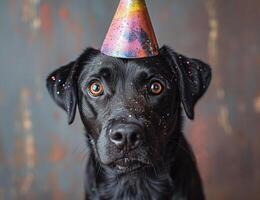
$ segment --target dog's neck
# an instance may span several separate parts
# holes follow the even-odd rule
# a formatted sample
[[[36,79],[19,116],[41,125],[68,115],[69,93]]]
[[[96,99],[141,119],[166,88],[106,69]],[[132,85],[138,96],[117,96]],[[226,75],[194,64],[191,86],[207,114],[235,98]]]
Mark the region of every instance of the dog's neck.
[[[169,174],[161,174],[156,177],[138,176],[126,176],[119,178],[109,178],[102,184],[103,190],[101,194],[104,197],[109,197],[109,199],[131,199],[135,200],[148,199],[168,199],[171,194],[171,189],[173,186],[172,180]]]
[[[154,173],[145,173],[145,172],[137,174],[121,175],[117,175],[109,169],[102,168],[98,167],[93,167],[93,164],[98,165],[93,158],[93,160],[88,162],[88,174],[89,178],[86,181],[94,181],[91,186],[89,184],[87,187],[87,195],[92,199],[100,199],[104,200],[117,199],[123,199],[134,200],[149,199],[153,200],[163,199],[161,200],[169,199],[172,195],[173,181],[170,175],[170,170],[165,170],[158,172],[154,171]]]

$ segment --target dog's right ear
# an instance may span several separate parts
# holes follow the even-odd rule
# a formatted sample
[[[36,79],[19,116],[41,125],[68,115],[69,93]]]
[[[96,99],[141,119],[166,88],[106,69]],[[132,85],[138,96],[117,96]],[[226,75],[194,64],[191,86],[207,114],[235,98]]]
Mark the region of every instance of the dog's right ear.
[[[75,61],[61,67],[50,74],[47,79],[47,88],[49,92],[49,93],[57,105],[59,106],[67,112],[68,116],[68,123],[71,124],[74,120],[76,111],[77,99],[75,83],[73,76],[71,72],[74,67],[76,62]]]
[[[68,116],[68,123],[70,124],[74,121],[78,99],[77,94],[78,93],[77,86],[78,76],[81,70],[81,68],[84,64],[88,63],[89,60],[100,53],[100,51],[92,48],[87,48],[83,53],[77,60],[59,68],[53,72],[49,75],[46,81],[47,83],[47,88],[49,92],[50,95],[56,103],[59,106],[67,112]]]

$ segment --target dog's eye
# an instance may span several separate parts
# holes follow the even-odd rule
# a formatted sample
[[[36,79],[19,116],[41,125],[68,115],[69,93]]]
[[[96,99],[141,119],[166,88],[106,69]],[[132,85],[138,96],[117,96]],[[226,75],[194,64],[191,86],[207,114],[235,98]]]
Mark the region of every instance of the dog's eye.
[[[163,85],[158,81],[153,82],[150,86],[150,93],[154,95],[160,95],[161,94],[163,90]]]
[[[103,94],[104,90],[103,84],[99,81],[97,80],[93,81],[90,83],[90,84],[88,88],[90,94],[95,97],[100,96]]]

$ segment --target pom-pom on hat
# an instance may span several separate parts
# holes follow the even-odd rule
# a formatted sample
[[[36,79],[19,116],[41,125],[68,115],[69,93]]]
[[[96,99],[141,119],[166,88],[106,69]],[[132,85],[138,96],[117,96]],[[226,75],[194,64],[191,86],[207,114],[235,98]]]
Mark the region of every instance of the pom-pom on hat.
[[[102,46],[101,52],[109,56],[123,58],[141,58],[154,56],[158,55],[158,45],[157,41],[152,25],[148,11],[146,5],[145,0],[120,0],[120,2],[107,34]]]

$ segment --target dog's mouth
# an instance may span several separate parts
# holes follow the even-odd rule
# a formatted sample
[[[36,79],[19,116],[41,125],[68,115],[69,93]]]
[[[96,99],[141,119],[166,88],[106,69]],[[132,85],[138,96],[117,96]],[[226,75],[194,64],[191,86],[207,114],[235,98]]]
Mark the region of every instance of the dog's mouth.
[[[126,173],[138,171],[144,168],[149,166],[150,164],[150,162],[145,160],[138,159],[122,158],[113,162],[112,167],[116,169],[117,172],[121,174]]]

